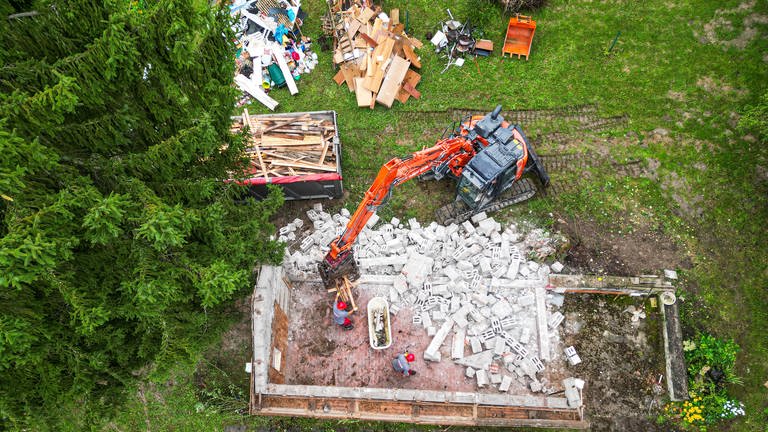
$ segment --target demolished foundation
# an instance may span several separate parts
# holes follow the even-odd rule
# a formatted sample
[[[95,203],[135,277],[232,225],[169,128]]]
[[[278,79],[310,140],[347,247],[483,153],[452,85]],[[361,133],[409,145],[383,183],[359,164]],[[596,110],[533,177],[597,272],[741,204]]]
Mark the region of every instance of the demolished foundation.
[[[398,421],[417,423],[584,428],[590,426],[583,418],[582,380],[577,378],[578,370],[560,340],[564,289],[562,275],[550,275],[550,267],[533,259],[550,255],[555,250],[552,240],[540,229],[523,235],[514,225],[505,227],[482,213],[464,224],[445,227],[433,223],[423,228],[413,219],[404,224],[395,218],[388,223],[369,223],[353,249],[362,274],[357,284],[358,304],[366,304],[371,297],[385,297],[389,302],[393,339],[392,348],[380,351],[369,348],[365,312],[352,316],[356,329],[346,333],[331,324],[329,312],[333,297],[325,291],[315,270],[329,243],[347,224],[349,212],[330,215],[318,206],[307,213],[309,225],[298,219],[280,230],[283,241],[289,242],[288,254],[281,268],[263,267],[253,298],[254,348],[251,413],[263,414]],[[421,355],[414,366],[418,376],[405,378],[396,376],[389,365],[392,357],[406,350]],[[580,283],[570,279],[569,287],[578,288]],[[551,265],[562,271],[561,263]]]

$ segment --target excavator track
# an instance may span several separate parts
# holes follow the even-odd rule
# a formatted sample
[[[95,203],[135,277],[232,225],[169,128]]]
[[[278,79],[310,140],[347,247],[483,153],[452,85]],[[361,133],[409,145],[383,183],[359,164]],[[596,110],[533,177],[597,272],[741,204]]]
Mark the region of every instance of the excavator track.
[[[435,214],[437,222],[442,225],[446,226],[452,223],[460,224],[469,219],[474,215],[483,212],[495,212],[509,206],[523,202],[533,197],[537,191],[536,187],[532,181],[527,178],[523,178],[515,183],[497,199],[485,206],[477,209],[472,209],[460,200],[455,201],[438,209]]]

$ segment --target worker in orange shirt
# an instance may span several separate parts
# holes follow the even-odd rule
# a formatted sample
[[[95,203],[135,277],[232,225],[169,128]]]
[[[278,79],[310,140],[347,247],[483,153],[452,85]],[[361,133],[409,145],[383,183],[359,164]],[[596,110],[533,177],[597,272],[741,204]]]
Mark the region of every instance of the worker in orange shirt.
[[[333,310],[333,318],[334,322],[340,326],[345,330],[349,330],[353,329],[352,321],[348,318],[349,312],[346,310],[347,306],[345,302],[340,300],[334,303]]]

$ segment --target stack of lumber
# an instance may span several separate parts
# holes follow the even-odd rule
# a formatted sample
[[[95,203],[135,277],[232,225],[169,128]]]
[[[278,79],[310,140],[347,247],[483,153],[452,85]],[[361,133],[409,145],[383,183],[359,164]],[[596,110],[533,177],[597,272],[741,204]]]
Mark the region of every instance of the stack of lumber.
[[[248,143],[245,150],[252,163],[252,173],[255,178],[264,177],[267,181],[270,177],[297,176],[333,172],[337,172],[336,155],[334,151],[333,140],[336,132],[333,120],[316,118],[309,113],[288,113],[277,116],[261,116],[251,117],[246,109],[243,113],[242,118],[234,121],[231,127],[231,133],[239,133],[248,126]]]
[[[395,100],[405,103],[410,97],[419,98],[420,94],[415,88],[422,76],[414,70],[421,67],[420,58],[414,50],[422,47],[422,43],[417,39],[404,33],[404,24],[399,21],[399,9],[392,9],[388,15],[382,12],[379,7],[371,8],[354,4],[348,9],[343,11],[331,9],[329,16],[326,20],[328,28],[332,29],[335,41],[334,63],[341,68],[334,78],[338,85],[346,84],[350,91],[355,92],[358,106],[373,108],[376,102],[389,108]]]

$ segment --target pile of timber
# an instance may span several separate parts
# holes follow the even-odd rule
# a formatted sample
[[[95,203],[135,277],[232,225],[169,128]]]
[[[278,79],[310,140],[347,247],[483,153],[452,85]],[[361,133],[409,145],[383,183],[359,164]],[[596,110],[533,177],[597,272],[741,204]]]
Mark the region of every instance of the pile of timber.
[[[333,33],[335,42],[334,63],[340,68],[334,79],[338,85],[346,84],[350,91],[355,92],[358,106],[373,108],[376,102],[390,108],[395,100],[405,103],[410,97],[419,98],[421,93],[415,88],[422,76],[414,70],[421,67],[420,58],[414,50],[422,47],[422,43],[417,39],[409,36],[404,32],[404,24],[399,21],[399,9],[392,9],[388,15],[377,6],[373,8],[354,4],[345,11],[336,10],[332,7],[325,19],[325,26]]]
[[[267,181],[270,177],[298,176],[331,172],[337,172],[336,155],[334,151],[333,142],[337,130],[332,119],[314,117],[311,113],[287,113],[276,116],[250,116],[246,108],[240,119],[234,121],[231,127],[231,132],[237,134],[248,126],[248,143],[245,150],[252,163],[251,172],[254,178],[264,177]]]

